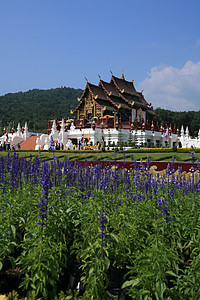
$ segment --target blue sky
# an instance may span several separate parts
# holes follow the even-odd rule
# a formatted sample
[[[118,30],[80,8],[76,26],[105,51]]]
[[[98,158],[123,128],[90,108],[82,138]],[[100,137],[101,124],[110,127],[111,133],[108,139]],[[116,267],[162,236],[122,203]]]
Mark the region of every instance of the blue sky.
[[[103,0],[99,1],[89,0],[0,0],[0,95],[34,89],[48,89],[63,86],[85,89],[85,82],[84,75],[92,84],[99,84],[98,73],[103,80],[109,81],[111,76],[110,69],[115,76],[120,77],[124,69],[125,78],[130,81],[134,79],[135,88],[139,91],[144,90],[143,94],[148,102],[152,103],[156,107],[166,108],[179,111],[200,110],[200,0]]]

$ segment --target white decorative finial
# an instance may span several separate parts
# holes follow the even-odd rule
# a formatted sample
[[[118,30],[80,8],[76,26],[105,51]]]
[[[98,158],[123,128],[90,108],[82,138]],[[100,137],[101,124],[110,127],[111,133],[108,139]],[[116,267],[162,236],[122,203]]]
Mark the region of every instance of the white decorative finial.
[[[57,132],[57,130],[56,121],[54,120],[53,122],[51,131],[53,134]]]
[[[28,131],[28,126],[26,121],[25,124],[25,128],[24,126],[25,131]]]
[[[65,131],[65,127],[64,118],[62,119],[61,128],[61,132],[64,132]]]
[[[20,134],[21,134],[21,127],[19,122],[17,128],[17,133]]]
[[[181,137],[184,137],[184,128],[182,124],[181,131]]]
[[[186,132],[185,133],[187,138],[189,138],[189,130],[187,125],[186,130]]]

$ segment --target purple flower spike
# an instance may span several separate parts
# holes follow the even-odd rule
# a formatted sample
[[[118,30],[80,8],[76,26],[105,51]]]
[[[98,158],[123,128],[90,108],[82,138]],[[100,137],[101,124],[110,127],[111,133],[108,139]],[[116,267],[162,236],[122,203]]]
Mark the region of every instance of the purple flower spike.
[[[160,210],[160,214],[158,215],[161,215],[163,217],[162,220],[163,221],[167,223],[169,221],[167,217],[168,216],[170,215],[168,211],[168,205],[165,199],[163,198],[159,198],[158,201],[158,206]]]
[[[105,237],[105,232],[104,234],[105,228],[105,223],[108,223],[108,221],[106,217],[103,212],[101,212],[100,221],[100,226],[101,232],[100,236],[103,237]]]
[[[41,180],[42,191],[41,194],[40,201],[37,205],[39,209],[39,215],[36,217],[40,218],[41,222],[40,222],[36,225],[38,226],[42,225],[43,227],[45,225],[45,221],[47,217],[48,209],[48,198],[50,182],[50,176],[48,170],[48,166],[49,165],[45,164],[43,166],[43,172]]]

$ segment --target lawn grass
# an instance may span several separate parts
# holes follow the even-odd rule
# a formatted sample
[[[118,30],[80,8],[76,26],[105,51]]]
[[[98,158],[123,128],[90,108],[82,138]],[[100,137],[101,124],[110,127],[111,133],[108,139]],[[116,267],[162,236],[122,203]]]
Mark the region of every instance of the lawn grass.
[[[31,157],[35,157],[39,154],[45,161],[52,160],[55,156],[62,160],[91,160],[113,161],[114,159],[123,161],[123,160],[127,161],[140,160],[146,160],[149,155],[151,161],[170,161],[174,157],[176,161],[189,162],[191,161],[191,154],[189,153],[190,149],[188,149],[188,152],[161,152],[153,150],[155,152],[139,153],[135,152],[131,153],[129,152],[123,153],[123,151],[119,151],[115,153],[114,151],[96,152],[98,151],[56,151],[52,152],[48,151],[41,151],[40,155],[37,151],[17,151],[18,157],[25,157],[28,159]],[[0,156],[7,156],[8,153],[5,151],[1,151]],[[195,153],[195,157],[200,161],[200,153]],[[10,155],[12,156],[14,152],[10,151]]]

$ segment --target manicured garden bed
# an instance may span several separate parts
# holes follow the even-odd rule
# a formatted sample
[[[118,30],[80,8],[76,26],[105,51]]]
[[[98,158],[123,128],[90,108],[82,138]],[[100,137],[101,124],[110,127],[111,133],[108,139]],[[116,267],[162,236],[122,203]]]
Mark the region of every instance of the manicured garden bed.
[[[51,152],[53,151],[41,151],[42,158],[45,160],[52,160],[54,156],[58,157],[62,161],[67,159],[74,160],[89,160],[96,161],[94,160],[103,161],[121,160],[123,161],[145,160],[150,157],[151,161],[170,161],[174,157],[176,161],[190,162],[191,159],[190,149],[177,148],[175,152],[173,148],[142,148],[140,149],[131,149],[126,151],[120,150],[116,151],[112,150],[101,151],[101,150],[97,151],[85,150],[67,150],[69,151],[62,150]],[[35,157],[38,155],[38,151],[21,151],[19,150],[15,152],[21,157]],[[200,160],[200,149],[195,149],[197,159]],[[7,156],[7,152],[0,151],[0,156]]]

